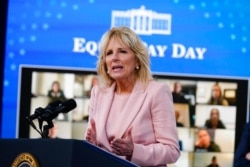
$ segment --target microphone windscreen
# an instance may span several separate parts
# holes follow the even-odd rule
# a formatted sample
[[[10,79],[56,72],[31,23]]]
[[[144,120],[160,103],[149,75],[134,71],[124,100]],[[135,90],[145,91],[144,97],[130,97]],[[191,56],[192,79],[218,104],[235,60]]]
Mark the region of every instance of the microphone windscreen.
[[[49,103],[46,108],[53,108],[59,106],[59,104],[63,103],[59,100],[56,100],[56,101]]]
[[[76,107],[77,105],[75,100],[74,99],[70,99],[65,101],[62,103],[63,110],[61,111],[64,113],[66,113],[70,111]]]

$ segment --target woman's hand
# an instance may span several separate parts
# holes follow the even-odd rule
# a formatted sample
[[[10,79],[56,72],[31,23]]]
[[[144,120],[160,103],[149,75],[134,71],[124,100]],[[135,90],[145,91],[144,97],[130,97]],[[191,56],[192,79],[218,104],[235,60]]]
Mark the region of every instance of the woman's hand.
[[[203,146],[200,140],[198,140],[197,142],[196,140],[195,146],[198,147],[203,147]]]
[[[248,152],[245,157],[247,160],[250,160],[250,152]]]
[[[96,129],[95,122],[93,118],[91,118],[90,121],[91,127],[87,129],[86,140],[91,143],[95,145],[97,145],[96,136]]]
[[[133,153],[134,147],[134,146],[131,134],[132,128],[130,128],[126,133],[124,137],[121,139],[113,139],[110,143],[112,150],[112,152],[116,154],[121,156],[125,156],[129,159],[130,159]]]

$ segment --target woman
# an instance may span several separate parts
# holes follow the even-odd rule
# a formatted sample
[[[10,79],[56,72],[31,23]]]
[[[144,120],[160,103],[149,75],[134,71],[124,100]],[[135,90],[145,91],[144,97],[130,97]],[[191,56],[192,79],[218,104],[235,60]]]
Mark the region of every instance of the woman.
[[[100,54],[97,68],[97,72],[101,81],[98,86],[92,88],[89,110],[89,121],[85,136],[86,140],[128,160],[140,166],[166,166],[167,163],[175,163],[180,155],[177,133],[175,117],[172,98],[170,89],[165,84],[156,82],[152,78],[149,66],[149,57],[146,49],[144,45],[137,35],[131,29],[124,27],[114,28],[105,33],[101,40],[100,47]]]
[[[49,97],[49,103],[55,102],[58,101],[64,102],[63,101],[67,100],[62,89],[61,88],[60,83],[58,81],[54,81],[51,86],[51,88],[48,92],[47,96]],[[57,117],[56,119],[59,120],[63,120],[67,121],[68,119],[68,114],[66,113],[60,113]]]
[[[172,94],[173,98],[173,102],[176,103],[188,103],[188,101],[189,100],[185,99],[185,95],[182,91],[182,84],[179,82],[175,82],[174,84],[174,88]]]
[[[197,140],[195,144],[195,149],[194,147],[195,152],[221,152],[221,150],[218,144],[217,144],[212,140],[210,135],[208,131],[205,129],[199,129],[197,135]]]
[[[216,156],[213,156],[211,162],[207,167],[221,167],[218,165],[217,158]]]
[[[210,112],[210,117],[207,121],[206,119],[205,126],[206,128],[211,129],[226,129],[226,128],[223,122],[221,121],[223,120],[220,120],[219,110],[216,108],[212,108]]]
[[[58,100],[63,101],[67,100],[66,99],[66,98],[62,89],[61,88],[60,83],[58,81],[54,81],[51,86],[51,88],[48,92],[48,95],[46,95],[50,98],[50,102],[53,102]]]
[[[224,98],[223,97],[222,91],[221,88],[218,83],[217,83],[213,85],[212,90],[212,95],[208,103],[208,104],[215,105],[222,105],[227,106],[229,105],[228,101]]]

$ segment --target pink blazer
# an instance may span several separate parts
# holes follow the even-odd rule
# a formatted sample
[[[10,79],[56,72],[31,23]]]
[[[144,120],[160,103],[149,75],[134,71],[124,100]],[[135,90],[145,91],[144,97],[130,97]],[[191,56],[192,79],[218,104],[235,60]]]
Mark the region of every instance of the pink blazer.
[[[137,81],[127,103],[123,110],[127,111],[121,113],[125,115],[122,116],[119,124],[112,125],[117,129],[118,129],[116,138],[121,138],[132,125],[132,136],[134,144],[134,149],[131,161],[132,162],[140,166],[166,166],[167,163],[172,163],[176,162],[180,155],[176,126],[172,97],[169,87],[165,84],[154,81],[150,81],[145,90]],[[115,83],[110,88],[102,89],[96,86],[92,90],[89,111],[89,118],[94,118],[96,124],[97,138],[98,145],[109,151],[111,150],[106,132],[105,125],[115,92]],[[89,123],[87,127],[91,127]]]

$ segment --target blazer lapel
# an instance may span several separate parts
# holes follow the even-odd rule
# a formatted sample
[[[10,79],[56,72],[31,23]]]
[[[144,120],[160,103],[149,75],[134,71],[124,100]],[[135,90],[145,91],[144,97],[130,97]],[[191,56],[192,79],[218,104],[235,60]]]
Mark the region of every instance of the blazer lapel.
[[[118,135],[117,136],[118,138],[122,138],[124,134],[128,129],[132,122],[139,112],[142,105],[146,96],[146,93],[142,87],[141,88],[140,82],[137,81],[135,84],[135,85],[127,103],[124,108],[122,114],[123,122],[122,122],[118,125],[120,130]]]
[[[103,95],[102,92],[98,98],[98,102],[99,106],[97,108],[98,114],[96,118],[96,129],[99,129],[96,131],[100,132],[100,134],[96,134],[101,137],[103,142],[105,138],[106,139],[107,139],[105,142],[106,142],[105,146],[109,146],[108,139],[107,135],[106,130],[106,124],[108,116],[112,103],[114,95],[115,84],[112,85],[112,86],[106,89],[105,88]],[[110,149],[109,147],[108,149]]]
[[[118,125],[120,130],[116,137],[118,138],[122,138],[124,134],[128,129],[134,119],[139,112],[142,105],[145,99],[146,95],[146,93],[142,87],[141,88],[140,82],[137,81],[130,96],[128,101],[123,110],[122,115],[121,117],[124,118],[122,122]],[[113,99],[115,91],[115,88],[116,84],[114,84],[109,88],[105,89],[103,94],[101,93],[98,99],[98,104],[102,104],[97,107],[98,114],[96,118],[96,125],[97,131],[101,133],[96,135],[103,139],[102,140],[108,148],[109,149],[111,149],[109,145],[109,143],[106,131],[106,124]]]

